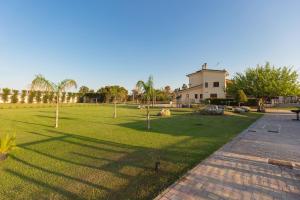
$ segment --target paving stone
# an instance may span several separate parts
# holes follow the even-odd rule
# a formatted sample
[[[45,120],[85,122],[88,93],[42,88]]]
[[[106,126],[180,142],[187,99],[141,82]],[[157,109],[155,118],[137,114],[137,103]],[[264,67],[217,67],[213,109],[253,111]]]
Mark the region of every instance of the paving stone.
[[[198,165],[189,172],[185,176],[156,198],[156,200],[190,200],[206,199],[251,200],[279,200],[283,199],[288,200],[300,200],[300,122],[293,121],[294,115],[287,113],[268,113],[231,141]],[[295,169],[290,169],[280,166],[268,164],[268,159],[277,159],[292,162]]]

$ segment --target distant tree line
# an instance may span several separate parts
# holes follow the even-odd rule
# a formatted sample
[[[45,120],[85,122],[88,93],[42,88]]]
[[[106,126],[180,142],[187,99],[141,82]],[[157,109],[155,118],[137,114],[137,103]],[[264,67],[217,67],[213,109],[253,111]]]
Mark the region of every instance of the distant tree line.
[[[22,91],[7,88],[3,88],[0,92],[0,99],[1,97],[3,103],[9,103],[7,102],[14,103],[56,103],[57,100],[56,95],[54,92],[49,92],[30,90],[20,90]],[[74,102],[74,104],[77,96],[78,98],[78,93],[68,92],[69,93],[63,92],[62,93],[60,99],[61,102],[65,103],[69,103]]]
[[[145,91],[142,91],[138,88],[133,89],[130,95],[127,89],[121,86],[115,85],[111,86],[108,86],[102,87],[95,92],[95,91],[90,89],[86,86],[84,86],[80,87],[78,94],[79,94],[79,102],[83,103],[86,102],[110,103],[119,102],[123,102],[132,101],[140,103],[142,103],[146,102],[147,98],[144,92]],[[154,89],[150,100],[151,102],[162,101],[170,101],[172,100],[174,96],[174,92],[172,91],[170,86],[167,86],[161,89]]]

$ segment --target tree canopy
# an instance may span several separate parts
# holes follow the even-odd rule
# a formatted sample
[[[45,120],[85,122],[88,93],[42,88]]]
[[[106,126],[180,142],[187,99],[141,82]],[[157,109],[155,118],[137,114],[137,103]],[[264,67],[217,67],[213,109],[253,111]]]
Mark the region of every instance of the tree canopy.
[[[291,68],[285,66],[283,67],[279,67],[271,66],[269,62],[262,66],[258,65],[254,68],[249,68],[243,73],[237,73],[234,77],[231,83],[228,84],[227,89],[227,93],[234,96],[236,95],[238,90],[242,90],[248,95],[253,96],[257,98],[273,98],[279,96],[288,96],[299,95],[300,87],[299,88],[298,76],[297,72]]]

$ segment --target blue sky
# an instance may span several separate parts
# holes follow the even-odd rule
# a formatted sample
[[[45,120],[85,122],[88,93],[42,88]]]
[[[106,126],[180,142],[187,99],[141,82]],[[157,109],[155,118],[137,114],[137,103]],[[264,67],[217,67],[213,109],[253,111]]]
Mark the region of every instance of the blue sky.
[[[202,63],[207,62],[210,68],[226,68],[232,75],[256,64],[263,64],[268,61],[277,66],[294,66],[299,73],[300,65],[300,1],[262,0],[253,1],[243,0],[185,0],[102,0],[95,1],[63,0],[34,1],[28,0],[0,0],[0,88],[7,87],[22,89],[28,87],[35,74],[42,74],[54,81],[70,78],[76,79],[79,85],[86,85],[91,88],[96,89],[105,85],[120,84],[131,90],[139,79],[145,80],[151,73],[154,77],[157,88],[170,85],[174,88],[179,87],[188,80],[184,75],[199,69]]]

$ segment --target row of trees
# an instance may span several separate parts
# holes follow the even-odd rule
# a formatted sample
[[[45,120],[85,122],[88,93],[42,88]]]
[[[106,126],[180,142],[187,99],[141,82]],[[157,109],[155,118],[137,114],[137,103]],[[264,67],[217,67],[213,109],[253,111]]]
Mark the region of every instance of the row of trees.
[[[144,95],[142,90],[136,86],[135,89],[132,90],[132,94],[129,95],[127,90],[124,87],[116,85],[112,85],[114,86],[106,86],[101,88],[96,91],[92,90],[85,86],[80,87],[79,92],[80,100],[81,102],[88,101],[86,102],[92,101],[96,101],[99,103],[108,103],[121,102],[132,101],[142,103],[147,101]],[[167,86],[161,89],[154,89],[153,87],[153,99],[150,100],[154,103],[158,101],[171,101],[175,95],[171,90],[171,86]]]
[[[10,101],[10,103],[35,103],[33,102],[40,103],[55,103],[56,101],[56,94],[53,92],[40,91],[39,89],[38,91],[32,90],[23,90],[22,89],[21,94],[19,90],[12,90],[8,88],[3,88],[2,91],[1,97],[3,102],[6,103]],[[74,100],[77,95],[77,93],[68,92],[62,92],[61,98],[61,102],[70,102],[74,101]]]
[[[60,82],[56,84],[48,80],[41,75],[37,75],[32,82],[31,86],[32,92],[44,91],[46,93],[54,93],[56,98],[56,114],[55,127],[58,128],[59,108],[59,104],[63,98],[63,94],[67,91],[66,90],[72,87],[78,87],[75,81],[71,79],[67,79]],[[118,117],[117,116],[117,101],[121,99],[127,99],[128,91],[124,87],[116,86],[108,86],[99,89],[96,93],[103,94],[105,98],[109,101],[113,101],[115,106],[114,113],[114,118]],[[147,104],[147,128],[150,129],[150,102],[154,99],[156,92],[154,88],[153,78],[154,77],[150,76],[147,82],[141,81],[141,80],[137,82],[136,87],[142,93],[142,98],[146,100]],[[80,94],[86,94],[94,92],[89,90],[85,85],[79,89]]]
[[[233,96],[237,96],[241,100],[245,101],[244,95],[246,95],[257,98],[258,106],[258,111],[265,111],[264,105],[267,99],[271,99],[280,96],[300,96],[300,86],[297,72],[291,68],[287,67],[279,67],[271,66],[268,61],[266,64],[262,66],[258,65],[254,68],[249,68],[243,73],[236,73],[233,79],[227,86],[227,94]]]

